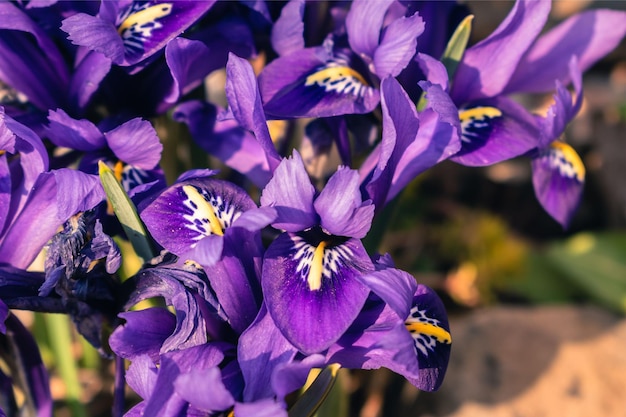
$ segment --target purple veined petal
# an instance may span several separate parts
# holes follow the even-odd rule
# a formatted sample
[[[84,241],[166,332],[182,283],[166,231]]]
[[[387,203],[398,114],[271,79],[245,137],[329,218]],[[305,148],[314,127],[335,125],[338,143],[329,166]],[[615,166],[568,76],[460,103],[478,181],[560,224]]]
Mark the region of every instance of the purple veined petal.
[[[48,124],[45,128],[48,137],[55,145],[81,151],[87,152],[97,150],[103,148],[106,144],[105,137],[95,124],[88,120],[84,119],[77,120],[72,118],[62,109],[48,111]]]
[[[100,53],[111,60],[114,64],[119,65],[124,62],[124,55],[125,51],[124,44],[113,23],[94,16],[83,13],[78,13],[63,20],[61,28],[64,32],[68,33],[68,38],[73,44],[86,47],[93,51]]]
[[[325,350],[341,336],[354,320],[364,303],[369,291],[357,280],[356,276],[368,272],[373,267],[360,241],[356,239],[344,240],[325,235],[315,236],[320,232],[313,231],[296,234],[283,233],[270,245],[265,255],[262,276],[262,285],[268,310],[272,318],[285,337],[302,352],[309,354]]]
[[[234,412],[237,416],[246,417],[288,417],[288,414],[283,405],[280,404],[271,398],[267,398],[249,403],[235,403]]]
[[[450,331],[446,313],[442,302],[433,290],[423,285],[418,285],[409,315],[404,321],[404,325],[396,328],[380,343],[381,348],[394,350],[395,354],[391,363],[382,365],[404,376],[412,384],[423,391],[436,391],[442,383],[447,367],[450,353],[451,343]]]
[[[39,26],[26,14],[11,2],[0,2],[0,29],[6,29],[0,31],[0,79],[26,95],[32,103],[43,110],[55,108],[64,103],[69,76],[69,72],[64,59],[55,44]]]
[[[178,415],[189,405],[182,397],[176,393],[175,382],[179,376],[189,373],[193,370],[201,370],[216,367],[224,360],[224,344],[216,343],[206,343],[200,345],[176,351],[168,352],[162,355],[156,382],[152,394],[146,402],[144,412],[145,416],[165,417]]]
[[[73,43],[85,46],[102,53],[112,59],[114,63],[124,66],[130,66],[141,62],[158,52],[170,41],[188,28],[213,6],[214,0],[206,1],[187,1],[147,3],[140,3],[130,2],[120,13],[116,26],[98,19],[101,23],[95,22],[84,15],[81,16],[82,20],[78,22],[70,21],[74,16],[64,20],[62,29],[70,34],[69,38]],[[89,32],[90,28],[86,24],[88,20],[93,25],[98,25],[105,35],[99,38]],[[114,43],[113,47],[106,45],[105,41]],[[120,44],[122,48],[120,57]]]
[[[82,113],[85,108],[89,103],[94,94],[98,89],[102,81],[109,72],[111,68],[111,59],[98,52],[90,51],[85,55],[76,68],[70,80],[69,90],[70,104],[78,113]]]
[[[284,159],[277,167],[272,178],[263,190],[260,200],[262,206],[275,207],[277,214],[277,218],[272,225],[276,228],[291,231],[300,231],[311,227],[319,221],[313,205],[313,201],[315,194],[315,189],[311,183],[300,155],[294,150],[292,157]]]
[[[124,307],[129,309],[141,301],[153,297],[163,297],[167,305],[173,307],[176,317],[176,325],[174,330],[164,341],[160,348],[160,354],[171,351],[199,345],[206,343],[208,326],[212,325],[203,316],[204,308],[210,306],[217,307],[214,295],[210,294],[210,290],[206,276],[190,270],[186,270],[180,267],[170,266],[144,269],[134,276],[131,282],[135,287]]]
[[[379,45],[380,34],[386,12],[392,2],[391,0],[378,1],[366,0],[355,0],[351,5],[345,23],[349,42],[353,51],[362,56],[373,58],[376,49]]]
[[[8,127],[5,122],[6,119],[4,107],[0,107],[0,150],[4,152],[15,153],[16,151],[16,135]]]
[[[580,71],[583,72],[616,47],[626,34],[626,13],[622,11],[598,9],[585,11],[572,16],[538,39],[520,61],[506,89],[506,93],[521,92],[541,92],[553,90],[555,80],[559,80],[566,85],[571,79],[571,74],[568,70],[569,61],[572,54],[578,58]]]
[[[263,100],[265,111],[269,117],[277,118],[314,117],[328,117],[346,114],[357,114],[368,113],[376,107],[379,101],[379,92],[365,78],[362,74],[352,68],[346,60],[333,58],[326,46],[307,48],[280,57],[265,67],[259,76],[259,86]]]
[[[418,287],[415,278],[410,274],[402,270],[391,268],[387,268],[382,270],[374,271],[368,274],[361,275],[358,279],[374,293],[380,297],[399,317],[403,318],[407,316],[411,305],[413,295]]]
[[[383,116],[383,129],[381,142],[361,168],[361,176],[373,171],[372,176],[368,181],[365,188],[379,211],[387,201],[392,179],[398,163],[404,151],[415,138],[419,128],[419,121],[415,107],[406,93],[395,79],[389,77],[384,79],[381,84],[381,104]]]
[[[219,307],[226,316],[226,320],[236,333],[240,334],[252,323],[258,312],[260,304],[261,292],[259,283],[260,269],[260,264],[262,257],[262,246],[258,236],[246,231],[234,228],[227,230],[226,238],[222,240],[223,248],[218,259],[211,264],[205,264],[204,268],[206,272],[219,303]]]
[[[425,24],[423,19],[416,13],[409,17],[402,17],[392,22],[383,30],[381,38],[380,44],[376,49],[373,57],[374,71],[381,79],[389,76],[396,77],[406,67],[416,53],[417,39],[424,30]]]
[[[359,175],[357,171],[344,167],[340,167],[330,179],[314,202],[314,206],[321,219],[321,225],[328,233],[338,236],[344,236],[356,238],[363,238],[369,231],[374,214],[374,207],[370,201],[363,202],[359,188]]]
[[[296,348],[288,342],[274,323],[267,311],[265,303],[263,303],[255,320],[241,336],[239,340],[237,356],[245,382],[243,394],[243,402],[249,402],[263,398],[273,397],[275,394],[272,388],[272,375],[277,366],[291,362],[298,352]]]
[[[230,108],[236,120],[240,123],[242,127],[253,132],[264,151],[271,170],[275,169],[281,159],[275,148],[269,133],[258,87],[256,78],[250,64],[242,58],[230,53],[227,65],[227,73],[226,94]]]
[[[257,207],[251,198],[240,188],[228,182],[209,178],[190,180],[173,185],[166,190],[141,212],[141,217],[155,240],[165,248],[177,255],[181,256],[189,253],[207,237],[216,236],[220,241],[224,234],[224,230],[231,226],[242,212]],[[213,243],[206,241],[198,251],[198,255],[209,255],[214,252],[216,243],[214,239],[210,239]]]
[[[109,339],[109,344],[111,348],[117,355],[129,360],[134,361],[139,356],[148,355],[155,364],[158,360],[161,348],[165,341],[174,331],[176,327],[176,317],[166,309],[160,308],[149,308],[147,309],[120,313],[119,317],[127,321],[126,323],[116,328],[111,335]]]
[[[538,118],[538,122],[541,128],[542,138],[538,148],[545,148],[549,146],[553,140],[561,136],[570,121],[574,118],[581,108],[583,99],[582,82],[582,74],[579,69],[576,57],[574,55],[570,62],[570,76],[574,85],[574,98],[572,98],[572,94],[562,85],[560,81],[556,80],[556,92],[554,95],[554,103],[549,109],[544,118]]]
[[[427,93],[429,107],[418,116],[413,103],[398,82],[392,78],[386,78],[381,85],[383,96],[382,104],[383,116],[383,138],[377,152],[372,154],[363,166],[361,176],[365,174],[364,168],[371,170],[374,162],[372,158],[377,159],[372,175],[366,186],[367,193],[374,201],[378,210],[397,195],[406,185],[422,172],[457,152],[460,147],[457,128],[459,124],[457,110],[449,97],[440,86],[426,82],[421,85]]]
[[[150,397],[154,391],[157,378],[158,368],[148,354],[135,357],[126,372],[126,381],[128,384],[141,398],[146,399]]]
[[[430,83],[440,85],[443,91],[448,91],[448,75],[445,66],[438,60],[429,55],[422,53],[417,53],[414,59],[417,63]]]
[[[254,232],[258,231],[274,222],[277,217],[277,211],[274,207],[267,207],[254,208],[242,213],[237,220],[233,223],[233,227],[238,227],[246,229],[247,231]]]
[[[455,103],[462,103],[473,100],[495,96],[503,92],[517,67],[518,63],[524,54],[532,44],[546,23],[551,5],[550,1],[522,0],[517,0],[515,4],[507,17],[492,34],[482,41],[467,49],[457,69],[451,89],[451,95]]]
[[[559,141],[554,141],[550,147],[541,151],[539,155],[532,160],[533,182],[536,197],[542,206],[563,228],[567,228],[578,206],[583,190],[585,175],[585,168],[578,154],[568,145]]]
[[[40,173],[48,169],[48,157],[47,152],[40,138],[30,129],[5,114],[4,108],[0,107],[0,150],[3,168],[1,197],[2,203],[0,218],[0,232],[8,227],[15,217],[19,213],[26,202],[30,191],[35,183]],[[9,163],[7,152],[11,154],[19,154],[19,163],[13,164]]]
[[[139,118],[135,118],[105,133],[104,135],[110,148],[121,161],[139,168],[149,170],[155,168],[160,160],[163,147],[151,123],[145,120]]]
[[[204,169],[192,169],[182,173],[175,181],[177,183],[184,182],[188,180],[195,179],[209,178],[214,176],[218,174],[220,170]]]
[[[450,159],[455,162],[468,166],[485,166],[490,165],[519,156],[538,146],[541,133],[534,118],[520,105],[505,97],[499,97],[489,100],[472,103],[470,107],[459,109],[459,116],[461,120],[463,145],[460,151]]]
[[[45,244],[56,232],[58,228],[74,214],[93,208],[104,199],[105,195],[98,177],[70,169],[63,168],[49,172],[40,175],[21,212],[6,232],[4,237],[0,243],[0,262],[6,262],[18,268],[27,268],[32,262]],[[35,217],[38,222],[32,222]],[[23,238],[28,235],[28,239]]]
[[[179,375],[174,382],[174,386],[175,392],[194,407],[204,411],[211,412],[224,411],[235,405],[235,400],[222,381],[222,374],[219,367],[213,367],[202,369],[192,369],[190,372]]]
[[[199,101],[191,101],[180,104],[174,111],[173,118],[177,121],[187,124],[194,139],[200,147],[214,156],[230,167],[245,175],[256,185],[261,188],[265,186],[271,177],[269,166],[265,153],[260,144],[251,133],[241,128],[235,120],[222,121],[216,121],[216,108],[211,104]]]
[[[275,51],[280,55],[285,55],[298,50],[304,49],[305,45],[304,38],[304,24],[303,20],[305,3],[304,0],[290,0],[283,8],[279,17],[273,25],[271,35],[271,44]]]

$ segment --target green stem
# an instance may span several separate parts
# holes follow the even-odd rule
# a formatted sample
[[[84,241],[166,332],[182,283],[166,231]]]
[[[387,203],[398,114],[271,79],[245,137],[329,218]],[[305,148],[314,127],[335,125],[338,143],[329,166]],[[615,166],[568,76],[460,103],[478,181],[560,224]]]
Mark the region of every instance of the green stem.
[[[53,353],[60,375],[66,386],[66,399],[72,411],[72,416],[77,417],[87,417],[86,409],[80,400],[81,394],[81,388],[78,376],[78,371],[75,360],[72,354],[72,327],[68,316],[57,314],[45,314],[45,319],[50,343]]]

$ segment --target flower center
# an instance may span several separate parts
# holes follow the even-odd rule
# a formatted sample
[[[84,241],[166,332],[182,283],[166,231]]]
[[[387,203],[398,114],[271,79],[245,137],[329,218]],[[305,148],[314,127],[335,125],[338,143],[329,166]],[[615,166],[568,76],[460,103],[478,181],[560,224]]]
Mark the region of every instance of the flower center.
[[[191,205],[201,213],[207,221],[212,234],[223,236],[224,234],[224,228],[216,213],[213,205],[208,201],[207,201],[203,195],[199,193],[196,187],[189,185],[183,186],[183,190],[188,198]]]

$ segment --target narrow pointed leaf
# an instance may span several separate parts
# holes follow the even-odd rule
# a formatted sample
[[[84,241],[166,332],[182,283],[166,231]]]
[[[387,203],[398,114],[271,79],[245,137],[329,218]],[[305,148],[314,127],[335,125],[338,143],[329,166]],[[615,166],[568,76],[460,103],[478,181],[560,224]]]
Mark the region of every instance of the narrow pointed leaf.
[[[472,21],[474,17],[473,15],[468,15],[458,26],[450,39],[444,52],[441,59],[442,62],[446,68],[448,73],[449,79],[452,80],[456,71],[457,67],[463,56],[469,39],[472,27]]]
[[[136,209],[125,191],[115,177],[113,172],[107,165],[100,161],[99,164],[99,176],[108,199],[112,206],[115,213],[137,254],[146,261],[150,260],[154,255],[146,230],[136,211]]]
[[[316,412],[329,394],[337,377],[337,373],[340,367],[339,365],[334,364],[325,368],[317,377],[311,385],[299,398],[288,413],[289,417],[310,417],[314,416]]]

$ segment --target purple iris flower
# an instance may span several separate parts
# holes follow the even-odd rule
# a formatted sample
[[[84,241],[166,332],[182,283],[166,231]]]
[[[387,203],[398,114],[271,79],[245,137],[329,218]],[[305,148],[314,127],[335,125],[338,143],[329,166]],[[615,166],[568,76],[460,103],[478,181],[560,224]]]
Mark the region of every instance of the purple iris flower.
[[[626,13],[608,10],[592,10],[573,16],[544,35],[538,37],[547,19],[551,3],[546,1],[518,0],[507,17],[491,35],[466,50],[450,85],[450,95],[459,109],[459,117],[461,121],[463,146],[460,152],[451,159],[465,165],[476,166],[489,165],[524,154],[537,146],[541,132],[531,115],[521,106],[506,96],[515,93],[550,91],[557,79],[566,84],[570,79],[568,66],[572,56],[576,56],[583,71],[615,47],[626,33]]]
[[[390,77],[381,82],[383,123],[382,141],[369,155],[360,168],[361,180],[367,195],[373,200],[378,212],[418,175],[439,162],[455,154],[462,147],[459,136],[460,128],[456,108],[442,88],[438,84],[423,83],[429,98],[428,107],[418,113],[413,103],[398,81]]]
[[[529,153],[532,158],[533,185],[537,199],[547,212],[565,228],[569,225],[580,200],[585,180],[585,168],[581,159],[572,147],[560,139],[569,121],[573,119],[581,108],[583,96],[582,85],[582,75],[579,69],[577,60],[574,56],[570,64],[570,74],[574,89],[574,97],[563,85],[560,81],[556,80],[556,92],[554,96],[554,103],[548,111],[545,117],[537,117],[541,130],[541,137],[537,149]]]
[[[180,34],[194,23],[213,6],[214,1],[177,1],[173,2],[157,1],[145,1],[137,2],[121,0],[121,1],[102,2],[98,14],[94,16],[84,13],[78,13],[64,20],[61,29],[69,34],[68,39],[76,45],[84,46],[94,51],[101,53],[111,60],[114,64],[122,66],[133,66],[143,62],[162,50],[168,42]]]
[[[273,177],[264,189],[261,198],[262,206],[276,208],[277,218],[272,224],[275,228],[285,230],[269,246],[264,257],[262,277],[263,292],[268,310],[277,326],[291,343],[306,354],[322,351],[338,339],[356,317],[367,297],[369,290],[360,280],[360,276],[374,268],[360,240],[369,230],[375,209],[370,200],[362,202],[356,171],[341,167],[330,179],[321,193],[317,194],[309,178],[299,154],[294,151],[293,157],[282,161],[274,173]]]
[[[184,260],[193,260],[204,267],[229,323],[234,330],[240,333],[254,320],[260,305],[260,267],[264,249],[261,241],[260,230],[275,218],[274,208],[259,208],[245,191],[232,183],[209,177],[215,172],[192,173],[183,177],[175,184],[164,191],[141,212],[141,216],[153,238],[166,249]]]
[[[417,39],[424,29],[424,22],[418,14],[407,17],[402,16],[390,22],[385,22],[386,13],[393,1],[375,1],[359,0],[352,2],[345,20],[345,29],[343,24],[319,46],[305,48],[302,21],[304,10],[304,2],[294,0],[285,6],[273,29],[272,36],[275,48],[281,56],[265,67],[259,76],[259,85],[266,113],[271,117],[278,118],[303,117],[320,117],[370,112],[377,106],[380,96],[376,85],[380,79],[390,76],[397,76],[408,64],[416,52]]]
[[[386,367],[403,376],[412,384],[421,390],[434,391],[440,386],[446,371],[450,353],[451,339],[447,316],[443,303],[432,289],[417,283],[411,274],[395,269],[390,264],[390,259],[386,256],[376,264],[377,270],[367,276],[381,297],[371,296],[352,325],[338,341],[329,348],[326,354],[326,363],[337,363],[346,368],[367,369],[375,369]]]
[[[110,129],[103,131],[89,120],[84,119],[76,120],[60,109],[49,111],[48,124],[45,129],[46,135],[55,145],[82,152],[81,156],[80,169],[93,174],[98,173],[97,162],[102,160],[111,165],[117,178],[122,184],[131,197],[138,191],[145,191],[146,187],[158,185],[163,186],[165,182],[164,176],[158,165],[163,147],[155,131],[150,122],[136,117]],[[105,126],[115,122],[106,120],[100,124]]]

